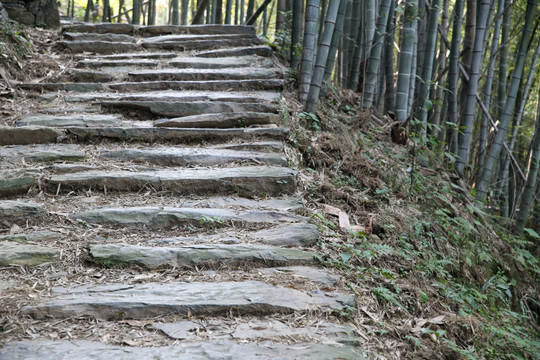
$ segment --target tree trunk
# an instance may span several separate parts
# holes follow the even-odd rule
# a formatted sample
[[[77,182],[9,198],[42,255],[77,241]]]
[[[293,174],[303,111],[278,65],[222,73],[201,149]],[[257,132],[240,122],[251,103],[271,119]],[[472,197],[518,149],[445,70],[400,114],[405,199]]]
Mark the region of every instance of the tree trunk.
[[[284,30],[284,26],[285,18],[284,14],[286,10],[286,0],[277,0],[276,22],[275,28],[276,32]]]
[[[349,75],[348,77],[350,67],[349,58],[349,50],[352,45],[352,42],[350,38],[352,18],[352,0],[350,0],[347,5],[346,11],[344,19],[344,26],[342,40],[342,49],[340,52],[342,55],[342,66],[341,79],[342,87],[346,88]]]
[[[305,110],[306,112],[315,113],[317,104],[324,75],[333,35],[340,6],[340,0],[330,0],[329,6],[327,10],[323,35],[319,44],[316,58],[316,62],[311,83],[309,89]]]
[[[298,95],[300,103],[304,103],[306,102],[313,73],[313,62],[315,54],[317,30],[319,10],[319,0],[307,0],[307,5],[306,9],[304,33],[301,67],[299,75],[299,84]]]
[[[481,179],[477,187],[476,200],[480,206],[483,206],[486,199],[489,186],[496,161],[498,161],[503,142],[507,135],[509,125],[515,105],[516,97],[521,81],[527,51],[527,47],[532,29],[532,24],[537,5],[537,0],[528,0],[525,15],[525,23],[517,55],[515,61],[515,66],[512,74],[512,78],[507,97],[500,121],[500,125],[482,171]]]
[[[375,93],[381,61],[381,55],[383,47],[385,32],[387,26],[392,0],[382,0],[379,9],[379,16],[377,20],[375,37],[374,37],[373,42],[366,68],[366,74],[363,89],[363,107],[368,108],[372,106],[375,97]]]
[[[290,61],[292,69],[297,69],[300,61],[300,54],[299,50],[301,42],[302,25],[303,15],[303,0],[292,0],[293,2],[292,24],[291,45],[291,54]]]
[[[340,41],[342,37],[344,22],[345,12],[347,8],[348,4],[350,4],[352,0],[341,0],[340,3],[334,31],[332,38],[331,44],[328,57],[327,62],[325,66],[325,71],[323,79],[323,83],[329,81],[334,67],[336,55]],[[338,76],[340,76],[339,71],[338,72]]]
[[[395,107],[396,117],[401,123],[405,123],[407,121],[408,115],[407,111],[410,87],[411,76],[412,64],[415,38],[417,37],[415,23],[416,21],[418,1],[416,0],[407,0],[405,5],[404,16],[404,22],[402,32],[401,46],[398,61],[398,74],[396,90],[396,100]]]
[[[179,0],[172,0],[172,24],[175,25],[179,25]]]
[[[351,25],[350,32],[348,36],[351,40],[349,44],[348,53],[348,61],[349,67],[348,71],[347,88],[349,89],[353,89],[353,79],[355,76],[358,77],[360,59],[360,36],[361,34],[359,30],[360,26],[360,22],[362,10],[362,0],[353,0],[352,7],[352,12]]]
[[[456,160],[455,168],[458,174],[462,177],[464,176],[464,171],[469,159],[471,139],[474,122],[474,118],[476,106],[476,99],[484,50],[484,36],[487,23],[490,4],[490,0],[481,0],[477,9],[478,13],[478,17],[473,52],[471,60],[467,90],[466,102],[464,107],[462,123],[462,131],[459,137],[458,156]]]
[[[390,11],[388,24],[387,24],[384,47],[384,58],[386,90],[385,93],[385,113],[394,113],[395,109],[395,97],[394,74],[394,46],[395,38],[396,20],[395,1],[392,1]]]

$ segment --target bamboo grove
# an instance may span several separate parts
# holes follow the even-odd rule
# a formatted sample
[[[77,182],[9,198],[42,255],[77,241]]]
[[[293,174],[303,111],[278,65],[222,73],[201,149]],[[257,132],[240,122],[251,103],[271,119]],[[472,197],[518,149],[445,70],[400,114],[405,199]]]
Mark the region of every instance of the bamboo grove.
[[[540,188],[538,178],[540,163],[540,78],[537,65],[540,52],[540,13],[537,0],[266,0],[171,0],[161,8],[161,22],[173,24],[253,24],[263,36],[274,39],[283,50],[297,79],[299,100],[305,105],[305,112],[315,114],[319,99],[330,84],[361,93],[361,107],[391,116],[401,128],[406,128],[416,147],[434,150],[462,178],[470,185],[478,207],[501,216],[520,233],[527,227],[540,230]],[[128,22],[135,24],[155,24],[159,0],[132,0],[131,7],[123,0],[102,0],[101,8],[96,0],[89,0],[82,6],[85,20]],[[72,14],[76,5],[74,0],[68,0],[67,11]]]

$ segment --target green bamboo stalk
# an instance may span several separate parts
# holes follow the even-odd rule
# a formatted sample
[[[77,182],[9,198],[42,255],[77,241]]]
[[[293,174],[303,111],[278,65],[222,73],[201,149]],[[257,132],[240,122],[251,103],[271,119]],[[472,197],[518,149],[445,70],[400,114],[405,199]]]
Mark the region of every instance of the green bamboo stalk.
[[[348,51],[348,70],[347,89],[353,89],[353,79],[355,75],[358,76],[359,69],[360,63],[360,57],[361,55],[359,51],[361,42],[360,37],[361,37],[360,24],[362,12],[362,0],[353,0],[352,7],[352,11],[351,26],[349,36],[350,41]],[[358,70],[355,71],[356,67]]]
[[[416,37],[416,29],[415,25],[416,21],[418,2],[417,0],[406,0],[404,12],[404,19],[401,42],[401,47],[398,62],[398,72],[396,90],[396,98],[395,107],[396,117],[400,122],[405,123],[408,117],[408,113],[407,111],[410,86],[410,82],[414,81],[411,77],[412,64],[414,48],[414,44]]]
[[[292,69],[297,69],[300,61],[300,55],[298,49],[301,43],[302,28],[303,10],[303,0],[292,0],[293,2],[292,24],[291,45],[291,52],[290,61]]]
[[[500,117],[504,108],[505,101],[506,97],[507,86],[508,50],[508,45],[510,30],[511,8],[511,0],[505,0],[505,11],[503,16],[503,20],[501,34],[501,41],[499,59],[498,85],[497,100],[498,106],[497,117]]]
[[[328,56],[323,79],[323,83],[329,81],[334,67],[336,55],[342,35],[343,31],[345,12],[347,7],[351,2],[351,0],[341,0],[338,11],[335,28],[333,34],[330,48]]]
[[[265,0],[261,5],[252,15],[246,22],[245,25],[253,25],[257,19],[264,11],[270,3],[273,0]]]
[[[175,25],[179,25],[179,0],[172,0],[172,24]]]
[[[342,49],[341,53],[342,59],[342,66],[341,79],[342,87],[346,88],[347,86],[348,75],[350,67],[349,58],[349,50],[352,45],[352,42],[350,36],[351,31],[352,15],[352,0],[350,0],[347,5],[344,21],[344,24],[342,40]]]
[[[192,21],[192,25],[197,24],[201,24],[205,11],[210,1],[211,0],[201,0],[197,9],[197,11]]]
[[[458,103],[457,88],[459,76],[459,59],[461,36],[462,18],[464,7],[464,0],[456,0],[454,11],[452,38],[450,48],[448,79],[448,115],[449,123],[452,124],[449,128],[448,135],[449,151],[454,154],[457,154],[458,138],[457,125],[458,127]]]
[[[302,56],[301,67],[299,75],[299,80],[298,97],[301,104],[306,102],[313,72],[313,63],[315,54],[317,30],[319,11],[319,0],[307,0],[304,31],[303,47]]]
[[[376,28],[376,34],[375,32],[372,46],[366,68],[366,74],[363,89],[363,107],[368,108],[372,106],[374,100],[381,60],[381,56],[389,15],[392,0],[382,0],[380,5]]]
[[[519,47],[518,52],[516,56],[514,69],[512,73],[512,78],[508,92],[504,108],[501,116],[499,129],[496,135],[482,171],[482,175],[477,186],[476,199],[479,206],[483,206],[487,196],[488,189],[492,179],[492,174],[495,166],[495,162],[499,160],[499,155],[508,132],[509,125],[514,109],[517,95],[520,85],[527,52],[527,47],[532,31],[532,24],[538,4],[537,0],[528,0],[525,15],[525,22]]]
[[[181,0],[181,24],[183,25],[187,25],[188,23],[189,4],[189,0]]]
[[[395,1],[392,1],[389,13],[389,17],[384,42],[384,51],[385,83],[385,113],[394,112],[395,110],[395,97],[394,74],[394,48],[396,24],[396,20]]]
[[[313,75],[309,89],[305,110],[306,112],[315,113],[317,104],[319,97],[329,53],[334,32],[341,0],[330,0],[326,15],[324,26],[324,30],[318,48],[316,59],[316,63],[314,68]]]

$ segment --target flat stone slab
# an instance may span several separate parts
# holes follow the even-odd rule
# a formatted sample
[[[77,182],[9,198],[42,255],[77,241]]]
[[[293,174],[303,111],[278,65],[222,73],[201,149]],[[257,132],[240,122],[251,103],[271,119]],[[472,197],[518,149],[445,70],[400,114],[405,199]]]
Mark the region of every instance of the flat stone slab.
[[[256,36],[251,36],[243,34],[229,34],[223,33],[225,34],[171,34],[155,36],[147,37],[141,39],[141,43],[146,44],[151,44],[169,42],[193,41],[216,40],[236,40],[249,38],[256,39]]]
[[[209,146],[209,148],[220,149],[243,150],[250,151],[273,152],[279,152],[283,151],[284,147],[283,142],[269,141],[260,141],[256,142],[247,142],[237,143],[221,144],[217,145]]]
[[[74,40],[72,41],[59,41],[58,43],[62,46],[66,48],[70,51],[74,53],[92,52],[96,53],[105,54],[133,51],[137,49],[137,45],[131,42],[118,42],[110,41],[88,40]]]
[[[192,321],[187,320],[173,323],[153,323],[152,326],[156,329],[161,331],[171,338],[177,340],[198,341],[205,340],[204,337],[211,333],[212,340],[230,340],[230,339],[251,341],[256,340],[262,341],[272,339],[273,341],[286,340],[302,338],[316,339],[320,342],[333,343],[337,342],[342,343],[349,343],[354,342],[357,338],[353,326],[331,323],[322,321],[314,324],[301,325],[289,324],[273,319],[263,319],[255,318],[253,319],[240,319],[233,321],[226,321],[219,319],[204,319]]]
[[[193,101],[252,102],[263,102],[267,103],[276,101],[280,98],[280,94],[276,92],[262,91],[238,92],[228,91],[230,92],[210,91],[154,91],[150,92],[138,93],[131,92],[127,93],[92,93],[72,95],[65,95],[65,102],[79,102],[102,101],[108,100],[113,101],[149,101],[164,102],[171,101],[178,102]]]
[[[262,273],[271,276],[281,275],[286,274],[295,279],[313,282],[324,287],[334,287],[340,279],[340,276],[332,273],[324,269],[307,266],[289,266],[287,267],[279,267],[263,268],[256,270]]]
[[[209,58],[193,57],[178,57],[168,61],[168,65],[173,67],[182,68],[195,69],[197,68],[204,69],[238,68],[255,66],[266,67],[273,67],[273,63],[270,59],[254,56],[244,56],[240,57]]]
[[[219,102],[209,101],[175,102],[153,101],[103,101],[99,102],[104,108],[111,108],[120,111],[136,112],[142,110],[158,116],[175,117],[180,117],[210,113],[231,112],[262,112],[277,113],[279,109],[277,105],[258,103]]]
[[[253,36],[256,36],[255,30],[252,26],[238,25],[222,25],[209,24],[205,25],[164,25],[142,26],[136,27],[136,33],[138,36],[145,37],[161,35],[178,34],[241,34]]]
[[[127,52],[129,53],[117,54],[97,55],[85,57],[85,58],[92,59],[101,60],[101,59],[105,60],[136,59],[170,59],[174,58],[179,55],[174,52],[131,52],[133,53]]]
[[[48,114],[32,114],[28,115],[25,115],[21,120],[17,122],[17,126],[39,126],[56,127],[79,126],[87,127],[100,126],[116,126],[120,125],[122,121],[120,117],[113,115],[89,114],[52,115]]]
[[[219,80],[197,81],[157,81],[135,82],[125,82],[111,83],[106,85],[108,89],[125,92],[130,91],[146,91],[169,90],[197,90],[220,91],[225,91],[232,90],[236,91],[243,90],[277,90],[282,89],[285,82],[285,79],[249,79],[247,80]]]
[[[156,49],[182,51],[196,51],[212,49],[218,49],[226,47],[243,46],[256,45],[262,43],[256,38],[250,38],[240,35],[236,38],[232,38],[232,40],[228,34],[227,38],[217,39],[212,39],[208,35],[207,38],[197,39],[167,40],[169,41],[142,42],[142,47],[146,49],[151,49],[158,50]]]
[[[148,185],[157,190],[167,190],[176,193],[192,193],[203,194],[211,192],[225,193],[230,192],[256,193],[263,195],[272,195],[289,194],[294,191],[296,171],[287,168],[277,167],[244,167],[232,168],[198,169],[167,169],[131,172],[123,170],[117,171],[93,171],[56,175],[44,179],[46,183],[53,186],[55,192],[59,185],[63,191],[71,189],[79,189],[91,187],[102,189],[122,191],[137,191]]]
[[[224,245],[220,244],[206,245],[189,245],[177,247],[158,247],[140,246],[125,244],[95,244],[89,246],[89,254],[97,263],[107,266],[128,266],[133,264],[152,269],[160,267],[199,268],[215,267],[224,264],[230,266],[234,266],[246,263],[256,263],[271,266],[302,264],[313,264],[316,260],[313,253],[301,250],[260,245],[241,244],[237,245]]]
[[[134,58],[136,59],[88,59],[79,61],[78,64],[79,67],[90,67],[94,68],[107,67],[156,67],[161,63],[157,60],[147,59],[140,59]]]
[[[256,46],[240,47],[233,48],[203,51],[195,55],[197,57],[230,57],[255,55],[265,57],[270,57],[273,55],[273,51],[271,47],[264,45],[260,46]]]
[[[43,205],[30,201],[6,200],[0,200],[0,219],[9,221],[13,222],[13,221],[25,223],[26,219],[31,219],[41,217],[45,215],[46,213]]]
[[[81,23],[77,24],[66,25],[62,26],[62,32],[73,33],[98,33],[103,34],[107,33],[122,34],[133,34],[135,28],[132,24],[114,23],[99,23],[95,24],[85,23]]]
[[[98,127],[94,128],[74,127],[69,127],[66,129],[69,134],[76,136],[80,140],[90,140],[96,138],[104,138],[125,141],[144,141],[148,142],[159,141],[165,141],[182,144],[195,142],[215,140],[224,141],[232,139],[253,139],[258,138],[285,139],[290,131],[285,128],[248,128],[226,129],[204,128],[181,128],[159,127]]]
[[[60,238],[61,234],[57,232],[47,231],[35,231],[37,232],[6,235],[0,236],[0,241],[12,241],[21,243],[32,242],[38,242],[48,240],[55,240]]]
[[[365,359],[360,348],[353,346],[334,345],[330,344],[306,343],[291,344],[269,343],[265,344],[243,343],[222,340],[224,341],[207,341],[195,343],[183,343],[178,345],[155,347],[136,347],[105,345],[105,344],[82,341],[28,341],[7,343],[4,348],[0,350],[0,360],[64,360],[81,359],[108,360],[112,358],[119,360],[177,359],[182,360],[222,360],[226,358],[241,360],[263,360],[276,359],[289,360],[306,359],[317,360],[340,359],[346,360],[350,359],[359,360]]]
[[[71,41],[76,40],[91,40],[96,41],[119,42],[128,42],[135,43],[135,37],[126,34],[122,34],[102,33],[104,34],[96,33],[76,33],[64,32],[63,35],[64,38]]]
[[[53,287],[53,298],[38,305],[24,307],[21,312],[36,319],[51,317],[59,319],[77,316],[89,316],[104,320],[131,319],[144,319],[173,314],[214,315],[232,313],[246,315],[265,315],[277,313],[291,313],[317,310],[324,311],[338,310],[346,306],[354,307],[354,295],[322,291],[302,291],[286,287],[273,285],[258,281],[246,281],[230,282],[202,282],[150,283],[129,285],[121,284],[86,285],[77,287]]]
[[[272,165],[287,166],[287,159],[282,155],[274,153],[268,153],[230,150],[222,149],[187,148],[169,147],[160,147],[158,148],[126,149],[107,151],[101,151],[100,156],[104,158],[125,161],[130,161],[139,163],[143,162],[155,165],[174,166],[200,165],[204,166],[221,165],[234,162],[252,162]],[[0,149],[0,157],[2,152]]]
[[[250,199],[243,197],[204,197],[199,199],[178,201],[178,204],[184,207],[210,207],[214,208],[231,207],[246,208],[246,207],[258,209],[270,209],[291,212],[297,212],[303,210],[304,207],[301,199],[288,196],[282,199],[278,198],[269,198],[257,200],[255,199]]]
[[[56,143],[58,138],[64,133],[56,129],[33,127],[0,127],[0,145],[20,145],[33,144]]]
[[[155,120],[154,125],[160,127],[200,128],[222,128],[245,127],[256,125],[269,124],[278,123],[280,118],[279,114],[266,113],[248,112],[235,113],[233,112],[226,112],[224,113],[211,113],[187,116],[176,118]]]
[[[38,175],[38,170],[33,169],[29,169],[17,170],[11,169],[9,170],[0,170],[0,196],[10,196],[14,195],[23,194],[27,192],[34,184]]]
[[[289,222],[298,222],[307,220],[306,218],[299,216],[276,211],[261,211],[257,210],[239,211],[228,209],[196,208],[179,207],[113,207],[109,208],[100,208],[70,215],[70,219],[81,220],[89,224],[99,224],[126,227],[170,228],[175,226],[190,225],[202,227],[207,227],[224,226],[232,224],[238,225],[261,224],[267,224]]]
[[[86,155],[84,151],[80,150],[78,145],[72,144],[55,144],[51,145],[16,145],[8,147],[4,147],[0,148],[0,164],[5,161],[31,162],[32,161],[38,162],[59,161],[77,161],[85,159]]]
[[[100,71],[88,70],[74,69],[70,71],[72,80],[76,82],[95,83],[104,83],[109,82],[113,80],[113,75],[111,74]]]
[[[282,70],[275,68],[259,68],[248,67],[244,68],[234,68],[212,69],[183,69],[179,68],[148,70],[142,70],[132,71],[128,73],[129,77],[136,81],[176,80],[177,81],[195,81],[218,80],[235,80],[258,79],[275,79],[284,77]]]
[[[25,244],[9,241],[0,241],[0,266],[20,265],[25,266],[33,266],[48,262],[59,260],[60,250],[52,248],[35,245]]]

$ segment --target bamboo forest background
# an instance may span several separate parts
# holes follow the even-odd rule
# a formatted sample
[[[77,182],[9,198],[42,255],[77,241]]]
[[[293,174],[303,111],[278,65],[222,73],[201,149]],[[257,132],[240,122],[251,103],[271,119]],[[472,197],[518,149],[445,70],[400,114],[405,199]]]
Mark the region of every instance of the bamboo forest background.
[[[538,172],[540,157],[540,78],[537,64],[540,51],[539,11],[537,1],[529,0],[400,0],[87,0],[68,0],[61,3],[61,11],[76,18],[91,21],[130,22],[136,24],[253,24],[260,34],[272,42],[289,62],[297,81],[299,100],[305,104],[305,113],[315,114],[319,99],[330,84],[361,93],[361,107],[385,114],[396,121],[393,130],[395,142],[403,142],[404,129],[418,154],[417,159],[420,165],[427,166],[434,160],[421,151],[435,153],[448,168],[453,170],[468,183],[479,207],[508,220],[506,224],[517,232],[540,230],[540,209]]]

